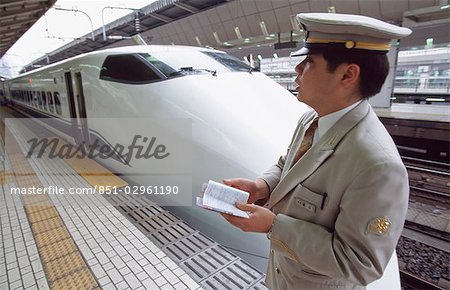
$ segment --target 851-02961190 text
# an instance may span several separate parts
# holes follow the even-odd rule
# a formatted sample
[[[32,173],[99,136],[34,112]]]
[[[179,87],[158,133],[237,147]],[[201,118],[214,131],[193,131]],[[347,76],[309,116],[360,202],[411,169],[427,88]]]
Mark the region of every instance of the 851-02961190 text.
[[[102,194],[141,194],[164,195],[169,195],[171,194],[176,195],[179,191],[179,187],[175,185],[157,186],[148,186],[128,185],[123,187],[111,186],[96,186],[97,191]]]

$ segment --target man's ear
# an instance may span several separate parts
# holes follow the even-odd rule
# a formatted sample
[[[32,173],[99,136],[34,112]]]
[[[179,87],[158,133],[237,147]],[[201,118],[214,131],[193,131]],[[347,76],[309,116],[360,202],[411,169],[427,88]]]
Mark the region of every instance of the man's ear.
[[[343,68],[343,72],[341,82],[344,86],[351,86],[358,82],[360,74],[360,67],[356,64],[345,64]]]

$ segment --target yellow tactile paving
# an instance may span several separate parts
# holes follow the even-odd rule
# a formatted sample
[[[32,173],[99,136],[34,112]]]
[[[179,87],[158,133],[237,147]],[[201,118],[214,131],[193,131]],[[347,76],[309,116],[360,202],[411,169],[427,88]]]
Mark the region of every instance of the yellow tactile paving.
[[[8,184],[9,183],[13,180],[14,176],[15,175],[11,172],[0,171],[0,185],[4,184]]]
[[[27,206],[34,205],[53,205],[53,204],[47,195],[22,195],[22,200],[23,204]]]
[[[26,208],[28,214],[29,218],[29,219],[32,224],[36,222],[38,222],[59,216],[59,214],[55,207],[53,206],[44,211],[40,211],[32,213],[29,213],[28,212],[27,205]]]
[[[73,157],[75,158],[64,159],[69,165],[93,187],[98,186],[111,186],[122,187],[128,185],[128,183],[119,177],[110,172],[110,171],[95,161],[86,157],[81,159]],[[63,140],[59,138],[58,147],[59,151],[59,146],[63,146],[67,143]]]
[[[45,220],[31,224],[32,229],[35,234],[37,234],[45,232],[59,227],[64,226],[59,216],[49,219]]]
[[[29,205],[28,206],[28,211],[30,214],[40,212],[38,211],[42,211],[50,209],[54,206],[47,203],[34,203]]]
[[[98,287],[93,287],[91,286],[95,284],[95,282],[90,272],[86,269],[76,273],[76,279],[74,274],[63,278],[59,280],[52,284],[52,290],[56,290],[79,289],[98,289]]]
[[[55,260],[45,263],[45,267],[48,271],[47,278],[50,282],[51,285],[53,280],[54,281],[75,273],[80,270],[86,269],[87,267],[83,259],[77,252],[71,254],[63,256]],[[45,249],[48,247],[44,247],[43,251],[53,251],[53,249]]]
[[[51,200],[46,194],[39,195],[21,195],[25,210],[32,229],[48,282],[51,289],[94,289],[99,288],[98,284],[78,250]],[[8,138],[6,146],[7,154],[10,161],[13,174],[10,176],[20,188],[42,187],[40,180],[33,172],[32,168],[28,161],[21,152],[17,142],[12,138]],[[0,121],[0,134],[4,136],[5,131],[3,122]]]
[[[72,238],[65,227],[59,227],[48,231],[37,234],[35,234],[35,237],[36,243],[43,247],[44,247],[50,244],[53,244],[62,240]]]
[[[52,261],[57,260],[64,256],[71,254],[77,251],[77,249],[72,240],[73,239],[66,239],[55,243],[51,245],[51,250],[46,251],[44,246],[42,253],[41,251],[41,255],[43,263],[48,263]]]

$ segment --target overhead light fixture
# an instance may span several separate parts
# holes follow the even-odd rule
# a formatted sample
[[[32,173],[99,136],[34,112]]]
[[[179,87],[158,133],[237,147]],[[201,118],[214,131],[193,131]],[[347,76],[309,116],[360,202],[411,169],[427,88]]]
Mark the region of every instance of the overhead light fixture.
[[[264,36],[265,34],[265,36],[269,35],[269,34],[264,21],[260,21],[259,23],[261,30]]]
[[[220,40],[219,36],[217,32],[213,32],[213,35],[216,41],[216,43],[220,45],[222,42]]]
[[[199,47],[200,46],[201,48],[202,44],[198,36],[195,36],[195,39]]]
[[[251,42],[251,39],[250,38],[246,38],[245,37],[244,42],[247,43]]]
[[[242,40],[243,38],[240,31],[239,27],[235,27],[234,29],[237,37],[237,39]]]
[[[446,100],[442,98],[426,98],[425,101],[430,102],[443,102]]]
[[[448,9],[450,8],[450,4],[449,4],[448,0],[440,0],[440,5],[439,5],[441,10]]]

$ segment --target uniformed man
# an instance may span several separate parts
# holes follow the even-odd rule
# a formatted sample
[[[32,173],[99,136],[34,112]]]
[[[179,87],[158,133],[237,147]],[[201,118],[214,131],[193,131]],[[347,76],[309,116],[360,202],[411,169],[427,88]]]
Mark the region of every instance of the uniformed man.
[[[298,99],[314,109],[301,117],[286,155],[281,157],[277,164],[255,181],[240,179],[225,180],[224,183],[251,192],[249,203],[237,205],[240,209],[252,212],[248,219],[223,214],[229,222],[245,231],[266,233],[271,243],[268,271],[266,281],[269,289],[367,289],[366,285],[382,277],[393,277],[386,289],[399,288],[398,267],[394,249],[402,231],[407,209],[409,188],[406,169],[390,136],[366,100],[379,92],[389,71],[387,56],[392,40],[409,35],[412,31],[365,16],[338,14],[304,13],[297,16],[307,33],[304,47],[292,55],[306,57],[296,66]],[[390,274],[386,275],[385,270],[390,260]],[[252,204],[258,201],[266,206]]]

